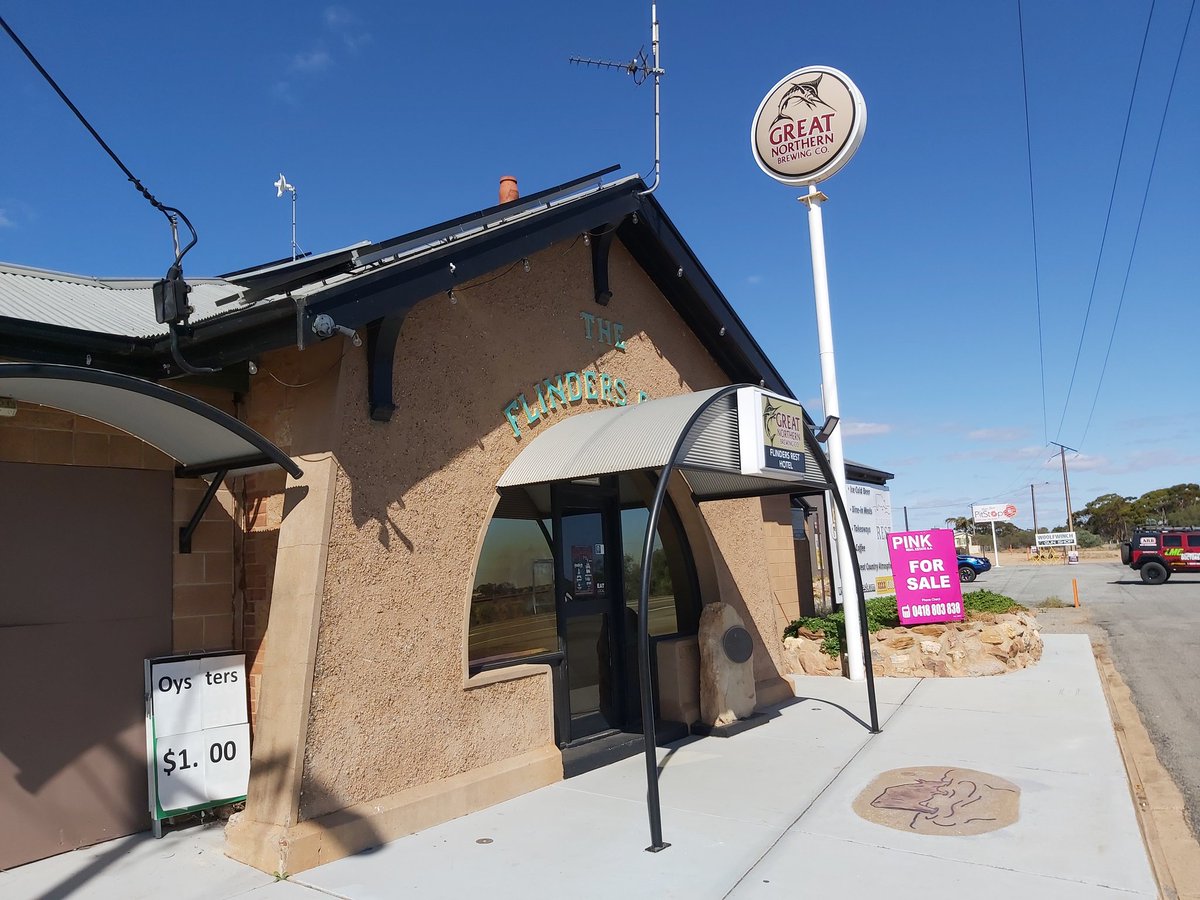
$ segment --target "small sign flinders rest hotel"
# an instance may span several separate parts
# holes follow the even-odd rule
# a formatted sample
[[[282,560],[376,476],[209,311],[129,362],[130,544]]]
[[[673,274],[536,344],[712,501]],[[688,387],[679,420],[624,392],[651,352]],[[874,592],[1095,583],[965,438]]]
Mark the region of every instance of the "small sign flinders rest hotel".
[[[741,449],[742,473],[776,478],[791,479],[808,474],[807,456],[804,437],[805,420],[802,406],[792,399],[758,388],[744,388],[737,391],[738,418]]]

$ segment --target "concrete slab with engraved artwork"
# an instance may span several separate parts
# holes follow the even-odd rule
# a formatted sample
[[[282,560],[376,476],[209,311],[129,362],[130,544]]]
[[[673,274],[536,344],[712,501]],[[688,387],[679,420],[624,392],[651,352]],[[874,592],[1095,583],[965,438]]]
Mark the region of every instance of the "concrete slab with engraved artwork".
[[[894,898],[1065,898],[1154,898],[1157,894],[1090,648],[1083,635],[1050,635],[1042,663],[1031,669],[983,679],[889,679],[878,682],[883,733],[872,738],[861,723],[867,716],[864,686],[835,678],[797,677],[796,700],[779,708],[769,724],[730,738],[691,739],[659,752],[664,837],[672,846],[659,854],[644,853],[648,838],[644,799],[644,761],[636,757],[271,885],[269,877],[242,868],[243,881],[229,881],[213,866],[207,897],[291,898],[333,896],[363,900],[404,896],[525,898],[550,895],[709,898],[880,894]],[[882,774],[926,765],[954,774],[925,793],[913,816],[936,819],[986,775],[1021,789],[1016,822],[981,834],[923,833],[905,825],[912,784],[878,794],[892,819],[891,828],[856,814],[855,801]],[[0,874],[0,896],[45,897],[23,873],[45,863]],[[140,896],[125,890],[87,893],[108,876],[100,869],[76,897]],[[195,866],[163,875],[159,884],[198,884]]]

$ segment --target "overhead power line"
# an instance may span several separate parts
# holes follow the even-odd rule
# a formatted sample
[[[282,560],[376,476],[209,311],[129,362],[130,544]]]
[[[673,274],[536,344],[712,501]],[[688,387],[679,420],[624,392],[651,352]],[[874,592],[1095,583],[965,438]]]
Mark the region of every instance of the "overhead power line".
[[[1047,411],[1042,317],[1040,295],[1040,276],[1036,220],[1036,210],[1032,162],[1030,125],[1025,53],[1023,34],[1023,16],[1021,0],[1018,0],[1018,19],[1025,118],[1028,172],[1030,199],[1037,325],[1044,440],[1048,440]]]
[[[192,240],[177,257],[176,266],[196,242],[197,236],[194,228],[186,216],[176,208],[165,205],[157,200],[115,153],[42,65],[2,16],[0,16],[0,25],[37,70],[79,120],[99,145],[122,171],[142,196],[156,209],[163,213],[170,223],[173,214],[186,224],[192,234]]]
[[[1081,356],[1087,328],[1094,299],[1112,213],[1118,181],[1129,131],[1130,122],[1155,5],[1152,0],[1146,22],[1139,56],[1131,90],[1118,157],[1111,187],[1103,230],[1096,263],[1068,388],[1056,434],[1056,440],[1061,437],[1062,429],[1068,409]]]
[[[179,345],[179,332],[180,322],[186,327],[191,310],[187,302],[187,294],[190,290],[183,277],[182,260],[198,241],[198,233],[184,213],[157,200],[109,146],[1,15],[0,25],[3,29],[106,153],[145,199],[166,217],[171,230],[175,258],[165,277],[152,285],[156,320],[168,326],[171,356],[182,371],[195,375],[213,373],[219,369],[191,365],[182,355]],[[191,235],[190,241],[180,250],[177,220],[185,224]]]
[[[1167,95],[1162,114],[1140,208],[1126,270],[1104,358],[1089,413],[1080,443],[1084,445],[1092,421],[1109,360],[1121,312],[1126,294],[1133,262],[1147,203],[1148,195],[1156,164],[1171,100],[1195,8],[1196,0],[1192,0],[1179,47]]]

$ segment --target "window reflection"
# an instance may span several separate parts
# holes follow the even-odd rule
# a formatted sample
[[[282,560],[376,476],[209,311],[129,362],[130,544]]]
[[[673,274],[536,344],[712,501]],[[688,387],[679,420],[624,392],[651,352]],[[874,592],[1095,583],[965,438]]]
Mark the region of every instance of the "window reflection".
[[[548,520],[503,518],[497,517],[489,523],[473,586],[469,634],[469,660],[471,665],[480,665],[503,658],[525,656],[557,650],[557,641],[552,550],[546,538],[550,524]]]
[[[543,513],[549,506],[549,490],[542,496],[523,491],[505,491],[487,530],[473,582],[468,637],[468,658],[471,669],[553,652],[559,648],[551,519]],[[676,514],[668,502],[662,513],[653,546],[650,578],[649,631],[655,637],[696,632],[700,605],[690,553]],[[620,477],[621,517],[622,588],[612,600],[628,609],[627,620],[635,624],[641,585],[642,554],[649,514],[642,502],[642,493],[628,474]],[[608,593],[602,579],[604,546],[602,534],[575,534],[576,521],[586,518],[564,510],[563,578],[574,587],[570,597],[593,600]],[[576,585],[579,565],[585,583]]]
[[[654,539],[651,561],[649,600],[649,633],[654,636],[694,632],[699,622],[687,548],[672,515],[663,514]],[[645,506],[622,510],[622,535],[624,566],[624,593],[626,604],[631,610],[637,611],[640,596],[642,573],[642,558],[649,513]]]

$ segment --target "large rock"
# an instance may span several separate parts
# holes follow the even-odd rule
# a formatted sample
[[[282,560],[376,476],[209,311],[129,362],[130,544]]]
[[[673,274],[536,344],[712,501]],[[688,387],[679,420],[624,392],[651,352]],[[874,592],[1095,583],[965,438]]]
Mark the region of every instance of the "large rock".
[[[1006,665],[995,658],[991,656],[986,656],[969,663],[966,667],[965,674],[971,677],[985,676],[1002,674],[1008,671]]]
[[[839,659],[823,652],[818,638],[809,638],[802,635],[796,637],[789,637],[784,640],[785,656],[790,664],[789,671],[795,674],[816,675],[830,674],[841,670]]]
[[[917,634],[934,637],[947,633],[948,629],[945,625],[936,623],[930,623],[911,627],[911,631]]]
[[[739,719],[747,718],[753,714],[756,704],[756,694],[753,667],[753,658],[739,663],[729,658],[723,645],[723,636],[732,627],[745,627],[742,618],[732,606],[722,603],[713,603],[703,606],[699,626],[701,721],[710,726],[728,725]]]

